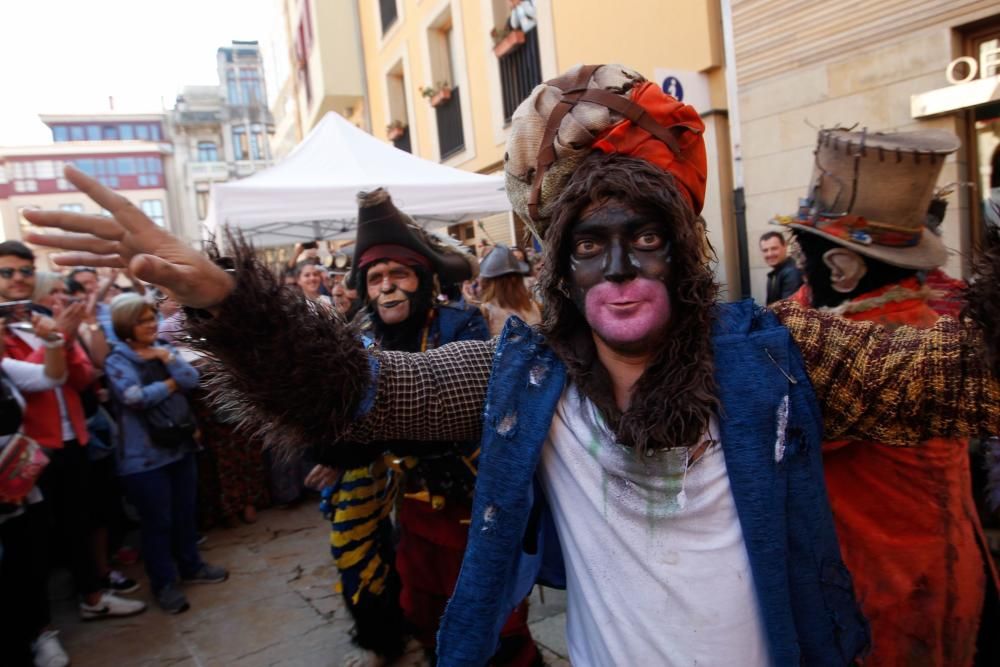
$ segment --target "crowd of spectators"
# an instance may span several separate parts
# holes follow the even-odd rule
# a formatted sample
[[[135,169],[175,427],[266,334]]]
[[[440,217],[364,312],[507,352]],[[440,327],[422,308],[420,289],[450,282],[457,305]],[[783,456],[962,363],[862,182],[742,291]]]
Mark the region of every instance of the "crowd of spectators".
[[[52,667],[70,664],[49,614],[48,576],[53,568],[65,567],[71,573],[82,619],[121,617],[145,612],[146,604],[133,596],[142,586],[117,568],[142,558],[153,598],[163,612],[178,613],[190,608],[182,587],[192,583],[215,583],[227,580],[227,569],[204,562],[199,552],[200,530],[217,524],[228,527],[256,521],[257,509],[270,505],[293,506],[309,494],[304,481],[312,461],[273,460],[260,442],[237,431],[238,416],[210,404],[201,386],[210,367],[187,345],[183,311],[172,298],[118,270],[79,268],[63,273],[39,270],[32,250],[18,241],[0,242],[0,464],[6,481],[0,490],[0,625],[4,630],[4,664]],[[476,280],[449,288],[456,299],[482,310],[495,334],[511,314],[537,323],[540,308],[531,291],[538,262],[520,249],[489,245],[479,249],[483,271]],[[285,283],[321,308],[349,320],[366,316],[361,297],[345,281],[351,258],[324,265],[315,247],[298,248],[284,271]],[[138,550],[125,543],[137,521],[140,535]]]
[[[226,570],[203,562],[198,552],[196,452],[200,449],[188,396],[199,386],[199,373],[173,346],[159,338],[179,333],[176,320],[166,317],[150,290],[116,270],[100,276],[94,269],[77,269],[63,274],[37,269],[33,251],[19,241],[0,242],[0,376],[2,412],[0,419],[0,619],[3,664],[51,667],[70,664],[50,617],[48,580],[51,569],[66,567],[71,575],[83,620],[128,616],[144,612],[147,604],[131,596],[142,587],[112,564],[133,564],[141,552],[153,597],[166,612],[181,612],[188,606],[178,584],[224,581]],[[142,551],[125,544],[126,534],[135,521],[138,516]]]

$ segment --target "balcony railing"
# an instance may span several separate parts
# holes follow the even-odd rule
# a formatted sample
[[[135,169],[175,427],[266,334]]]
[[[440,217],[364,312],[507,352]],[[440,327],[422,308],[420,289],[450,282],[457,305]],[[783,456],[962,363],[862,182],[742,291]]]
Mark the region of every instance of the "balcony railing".
[[[401,136],[392,141],[393,145],[398,149],[411,153],[412,153],[412,149],[409,128],[407,127],[403,132]]]
[[[519,104],[528,97],[533,88],[542,82],[538,40],[538,28],[525,32],[525,42],[521,45],[508,53],[498,58],[501,84],[504,116],[504,123],[509,123],[514,112]]]
[[[440,158],[441,162],[464,150],[464,136],[462,124],[462,117],[459,87],[451,88],[451,97],[435,108],[436,113]]]
[[[226,181],[230,177],[228,165],[224,162],[218,161],[205,161],[203,162],[187,162],[188,177],[189,181]]]
[[[379,0],[382,34],[385,34],[397,19],[397,11],[396,0]]]
[[[221,110],[207,110],[205,111],[183,111],[176,114],[174,118],[177,124],[186,126],[193,125],[218,124],[222,122],[222,114]]]

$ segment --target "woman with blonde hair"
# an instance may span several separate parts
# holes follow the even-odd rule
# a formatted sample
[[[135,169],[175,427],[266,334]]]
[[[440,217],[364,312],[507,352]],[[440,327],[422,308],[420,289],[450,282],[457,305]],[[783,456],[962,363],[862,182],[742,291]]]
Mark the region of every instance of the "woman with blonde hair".
[[[499,335],[509,317],[515,315],[528,324],[538,324],[541,319],[539,306],[532,298],[525,285],[524,278],[530,271],[526,263],[518,260],[510,249],[503,245],[497,245],[480,264],[479,282],[481,295],[481,311],[488,324],[492,336]]]

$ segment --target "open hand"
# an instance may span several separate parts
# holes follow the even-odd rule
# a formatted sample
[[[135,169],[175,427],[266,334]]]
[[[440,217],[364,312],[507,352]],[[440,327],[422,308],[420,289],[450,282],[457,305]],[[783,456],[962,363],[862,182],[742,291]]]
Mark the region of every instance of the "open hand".
[[[315,465],[305,479],[304,483],[307,487],[319,490],[332,485],[336,482],[340,475],[340,471],[334,468],[322,465]]]
[[[136,277],[167,289],[184,305],[199,308],[210,308],[222,302],[235,286],[232,278],[203,255],[155,224],[131,202],[73,167],[67,166],[64,171],[66,178],[91,199],[112,214],[113,218],[62,211],[24,211],[23,216],[34,225],[60,229],[69,234],[26,234],[27,242],[68,251],[53,256],[54,263],[65,266],[83,265],[113,267],[131,270]]]
[[[63,333],[67,340],[73,340],[77,334],[85,314],[85,304],[78,302],[69,305],[62,309],[54,318],[58,329]]]

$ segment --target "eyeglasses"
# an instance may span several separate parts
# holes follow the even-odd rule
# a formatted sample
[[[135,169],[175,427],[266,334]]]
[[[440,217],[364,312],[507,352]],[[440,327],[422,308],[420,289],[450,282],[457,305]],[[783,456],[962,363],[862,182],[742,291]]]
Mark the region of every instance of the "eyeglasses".
[[[34,266],[23,266],[15,269],[8,267],[0,268],[0,278],[6,279],[8,280],[14,277],[15,271],[20,273],[25,278],[33,277],[36,271]]]

